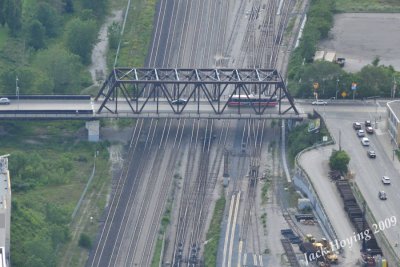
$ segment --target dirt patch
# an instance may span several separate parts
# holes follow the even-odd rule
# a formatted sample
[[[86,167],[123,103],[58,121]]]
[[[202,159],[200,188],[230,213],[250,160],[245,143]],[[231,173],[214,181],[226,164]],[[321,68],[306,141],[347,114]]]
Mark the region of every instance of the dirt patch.
[[[397,46],[400,42],[400,14],[376,13],[347,13],[334,16],[334,26],[331,30],[329,39],[322,41],[319,45],[319,49],[323,50],[336,51],[338,57],[345,57],[346,61],[345,70],[352,72],[358,71],[364,66],[371,63],[377,55],[380,59],[380,63],[384,65],[392,65],[396,70],[400,70],[400,51]]]

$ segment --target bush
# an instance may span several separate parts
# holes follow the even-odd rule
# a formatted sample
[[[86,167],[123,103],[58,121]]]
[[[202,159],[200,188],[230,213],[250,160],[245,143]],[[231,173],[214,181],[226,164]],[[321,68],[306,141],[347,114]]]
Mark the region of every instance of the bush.
[[[79,241],[79,246],[87,249],[91,249],[92,245],[92,242],[89,236],[90,235],[88,235],[84,233],[83,232],[80,236]]]
[[[333,150],[329,160],[329,164],[331,169],[340,171],[344,173],[347,173],[348,169],[348,164],[350,160],[350,158],[347,153],[343,150],[337,151],[338,150]]]

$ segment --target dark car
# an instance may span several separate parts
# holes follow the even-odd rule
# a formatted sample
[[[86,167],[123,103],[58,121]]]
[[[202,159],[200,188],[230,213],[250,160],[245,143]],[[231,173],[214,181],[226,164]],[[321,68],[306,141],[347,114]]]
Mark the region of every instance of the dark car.
[[[361,128],[361,123],[357,122],[354,122],[353,124],[353,128],[356,130],[360,130]]]
[[[368,134],[373,134],[374,131],[372,127],[371,126],[367,126],[369,127],[365,127],[367,128],[365,129]]]
[[[188,101],[184,99],[175,99],[177,100],[173,100],[171,103],[171,104],[178,105],[182,105],[186,103]]]
[[[366,120],[365,123],[365,127],[371,127],[372,125],[370,120]]]
[[[384,200],[388,199],[387,198],[386,193],[383,191],[379,191],[378,195],[379,199]]]
[[[376,158],[376,154],[374,150],[369,150],[368,152],[367,150],[368,157],[371,158]]]

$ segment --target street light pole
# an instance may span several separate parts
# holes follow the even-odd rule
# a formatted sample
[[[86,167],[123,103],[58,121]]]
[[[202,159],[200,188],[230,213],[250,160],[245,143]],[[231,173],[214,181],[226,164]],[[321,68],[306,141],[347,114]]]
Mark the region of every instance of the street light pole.
[[[19,91],[18,82],[18,78],[16,75],[16,89],[17,103],[18,111],[19,109]]]
[[[336,93],[335,100],[337,100],[338,94],[338,90],[339,92],[338,87],[339,79],[337,76],[336,85]]]

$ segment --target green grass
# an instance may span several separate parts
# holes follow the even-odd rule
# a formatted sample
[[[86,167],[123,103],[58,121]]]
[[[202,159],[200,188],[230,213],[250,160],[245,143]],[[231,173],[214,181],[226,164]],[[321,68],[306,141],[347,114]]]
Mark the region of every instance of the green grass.
[[[400,1],[396,0],[336,0],[336,10],[339,12],[347,12],[345,13],[354,12],[388,12],[393,13],[400,12]]]
[[[217,200],[214,210],[210,225],[206,237],[207,242],[204,248],[204,261],[206,267],[212,267],[216,266],[217,254],[219,240],[220,238],[221,224],[223,217],[226,201],[226,200],[223,194],[222,197]]]
[[[151,267],[158,267],[161,259],[161,256],[163,244],[163,238],[159,237],[157,240],[153,257],[151,265]]]
[[[156,2],[156,0],[138,0],[131,2],[131,6],[125,27],[125,30],[121,42],[120,53],[117,62],[117,66],[124,67],[143,67],[145,59],[147,55],[152,33]],[[112,68],[113,66],[116,51],[112,51],[108,57],[109,67]]]
[[[268,200],[268,192],[270,184],[270,181],[268,179],[271,177],[266,177],[266,178],[261,190],[261,196],[262,204],[266,204]]]
[[[11,154],[9,161],[10,176],[12,184],[19,183],[29,180],[34,186],[26,190],[19,191],[13,188],[12,202],[13,206],[11,229],[12,243],[11,252],[14,265],[26,266],[24,258],[30,258],[32,252],[27,249],[32,240],[48,240],[50,231],[56,227],[68,230],[68,226],[71,222],[71,215],[92,172],[95,151],[98,150],[96,174],[87,194],[100,193],[97,188],[109,182],[108,151],[101,143],[88,143],[86,133],[83,139],[80,131],[84,129],[84,122],[69,121],[51,122],[0,122],[0,145],[2,154]],[[64,255],[63,246],[68,245],[68,239],[66,243],[55,242],[52,250],[47,250],[45,245],[40,248],[51,254],[55,262],[61,257],[54,257],[54,254]],[[55,214],[60,214],[64,222],[60,224],[48,220],[46,210],[49,206],[54,207]],[[91,212],[100,216],[104,208],[105,194],[93,206]],[[97,225],[90,225],[91,229],[85,226],[83,230],[93,238],[97,230]],[[22,167],[16,169],[14,163],[19,163],[17,155],[25,155],[26,162],[22,162]],[[77,258],[81,264],[72,266],[83,266],[88,254]],[[82,251],[76,242],[74,248],[80,255]],[[48,169],[60,163],[63,169]],[[48,183],[55,180],[55,176],[57,183]]]

